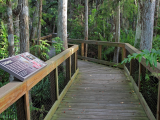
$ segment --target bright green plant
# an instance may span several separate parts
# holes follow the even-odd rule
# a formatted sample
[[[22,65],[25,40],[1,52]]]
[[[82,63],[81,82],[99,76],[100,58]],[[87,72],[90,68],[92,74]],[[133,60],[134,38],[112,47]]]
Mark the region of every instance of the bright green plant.
[[[137,53],[133,53],[133,55],[128,55],[127,58],[124,59],[121,63],[121,64],[130,62],[132,58],[133,59],[138,59],[139,63],[140,61],[141,63],[142,57],[146,58],[146,65],[150,65],[151,67],[155,66],[156,68],[157,64],[157,60],[160,56],[160,50],[157,50],[157,51],[154,49],[151,50],[151,53],[150,51],[145,49],[146,50],[142,50],[142,52],[138,54]]]
[[[2,59],[7,58],[9,53],[8,50],[8,41],[7,36],[8,38],[7,29],[3,22],[1,22],[1,28],[0,33],[1,31],[0,38],[0,59]]]
[[[60,41],[62,40],[58,37],[54,38],[55,43],[52,43],[52,47],[53,45],[56,51],[56,55],[57,54],[61,53],[62,50],[64,50],[63,43],[63,41]]]
[[[31,46],[30,51],[31,53],[40,58],[44,60],[48,60],[49,58],[48,54],[47,53],[49,52],[49,48],[50,46],[47,42],[49,41],[46,40],[38,40],[42,43],[39,45],[37,45]]]

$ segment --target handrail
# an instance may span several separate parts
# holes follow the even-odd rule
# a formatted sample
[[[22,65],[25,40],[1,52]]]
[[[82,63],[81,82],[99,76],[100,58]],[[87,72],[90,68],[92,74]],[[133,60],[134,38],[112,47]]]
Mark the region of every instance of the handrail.
[[[57,72],[57,68],[59,65],[69,58],[69,59],[71,62],[71,57],[74,53],[75,63],[74,63],[76,67],[76,53],[78,49],[78,45],[75,45],[71,47],[59,54],[47,61],[46,60],[47,66],[36,73],[27,79],[23,82],[15,81],[11,82],[0,88],[0,113],[1,113],[7,109],[10,106],[14,103],[20,98],[23,96],[26,96],[24,97],[26,112],[26,119],[28,120],[30,119],[29,100],[29,90],[30,90],[46,76],[50,73],[51,73],[55,68]],[[70,66],[69,68],[68,68],[71,73],[71,68]],[[71,66],[70,62],[69,61],[69,65]],[[58,74],[59,73],[56,73],[56,77]],[[76,68],[75,66],[75,70],[76,72]],[[71,74],[70,72],[69,74]]]
[[[160,120],[160,76],[158,75],[160,72],[160,64],[158,61],[157,63],[157,67],[154,66],[154,69],[148,65],[146,65],[146,60],[143,56],[142,59],[140,63],[137,62],[139,60],[137,59],[133,60],[129,63],[123,65],[126,75],[128,76],[132,83],[139,98],[150,120]],[[110,42],[102,41],[90,40],[74,39],[68,39],[68,42],[75,43],[80,43],[81,45],[81,57],[79,54],[78,58],[91,61],[108,65],[113,66],[115,65],[115,63],[107,61],[101,60],[102,50],[102,46],[108,46],[117,47],[121,47],[122,49],[122,60],[127,57],[127,54],[140,53],[142,52],[140,51],[128,43],[122,43]],[[154,77],[158,79],[158,84],[157,82],[155,86],[158,86],[157,92],[158,92],[157,96],[154,97],[158,98],[157,100],[157,106],[154,107],[157,107],[157,112],[155,113],[154,114],[152,109],[151,111],[151,108],[149,104],[146,100],[147,98],[144,97],[143,93],[141,93],[141,90],[144,83],[145,85],[145,80],[140,80],[142,79],[141,77],[142,75],[143,79],[146,79],[145,76],[148,73],[144,73],[144,69],[148,69],[147,70],[152,73],[150,77]],[[90,44],[97,45],[98,47],[98,59],[91,58],[87,57],[84,56],[85,49],[84,48],[85,44]],[[137,68],[134,67],[138,64],[139,67]],[[122,68],[122,66],[116,66],[121,68]],[[138,73],[136,72],[137,70],[138,72]],[[138,78],[138,80],[135,79]],[[135,64],[136,61],[137,63]],[[152,80],[151,82],[153,82]],[[148,89],[147,91],[149,91]],[[152,94],[151,92],[150,94]],[[143,92],[144,90],[142,91]]]

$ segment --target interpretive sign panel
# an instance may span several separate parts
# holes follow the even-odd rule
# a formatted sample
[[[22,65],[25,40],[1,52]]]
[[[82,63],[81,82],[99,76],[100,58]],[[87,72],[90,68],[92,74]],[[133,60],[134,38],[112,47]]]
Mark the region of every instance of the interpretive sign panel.
[[[23,81],[36,72],[47,65],[46,63],[29,53],[27,52],[21,54],[11,57],[10,57],[6,59],[0,60],[0,68],[11,74],[20,80]]]

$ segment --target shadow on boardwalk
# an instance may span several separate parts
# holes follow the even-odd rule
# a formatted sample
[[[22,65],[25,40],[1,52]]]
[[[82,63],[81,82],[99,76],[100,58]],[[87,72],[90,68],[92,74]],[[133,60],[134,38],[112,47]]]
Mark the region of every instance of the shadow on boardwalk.
[[[135,93],[131,84],[130,80],[127,80],[127,78],[125,75],[123,70],[116,68],[106,66],[89,62],[82,61],[78,60],[78,66],[80,71],[76,79],[69,90],[66,95],[63,99],[59,107],[54,115],[53,114],[52,120],[80,120],[78,119],[87,120],[93,119],[96,120],[115,120],[119,119],[124,120],[148,120],[148,118],[145,113],[136,94]]]

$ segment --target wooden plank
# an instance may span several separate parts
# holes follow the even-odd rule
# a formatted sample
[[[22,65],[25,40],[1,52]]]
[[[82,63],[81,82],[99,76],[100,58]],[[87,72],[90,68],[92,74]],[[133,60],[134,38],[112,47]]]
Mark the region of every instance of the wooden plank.
[[[115,67],[123,68],[123,65],[117,64],[115,63],[102,60],[100,60],[92,58],[86,57],[78,56],[78,58],[90,61],[103,64],[111,66],[113,66],[118,65]]]
[[[67,83],[71,78],[71,57],[69,57],[66,61],[66,77]],[[75,69],[75,71],[76,71],[76,70]]]
[[[126,50],[124,46],[122,49],[122,59],[123,61],[125,57],[126,59]]]
[[[141,86],[141,75],[142,69],[141,70],[142,66],[142,65],[143,64],[139,63],[139,69],[138,82],[138,87],[140,92]]]
[[[14,81],[12,82],[11,82],[4,86],[0,88],[0,113],[1,113],[14,103],[26,93],[26,82],[23,82],[23,85],[22,82]]]
[[[75,55],[74,59],[75,57],[75,66],[74,64],[75,68],[75,72],[77,69],[77,53],[76,51],[74,55]]]
[[[125,47],[125,43],[113,42],[99,41],[93,40],[89,40],[85,41],[87,40],[77,39],[68,39],[68,42],[70,42],[83,43],[90,44],[103,45],[117,47]]]
[[[72,77],[70,81],[68,83],[60,95],[59,98],[52,107],[44,119],[45,120],[50,120],[51,119],[53,114],[54,114],[62,100],[68,90],[72,84],[76,77],[79,71],[79,69],[77,69],[75,73]]]
[[[102,45],[98,45],[98,59],[101,60],[102,58]]]
[[[70,88],[61,102],[57,110],[53,116],[52,119],[62,120],[64,118],[69,120],[71,119],[75,119],[78,115],[82,120],[89,119],[96,119],[94,120],[101,119],[106,119],[110,118],[111,119],[115,117],[116,116],[120,117],[120,119],[124,120],[126,119],[128,115],[128,119],[135,118],[142,118],[146,120],[148,119],[142,107],[136,94],[135,93],[133,87],[132,89],[131,81],[126,78],[122,73],[117,75],[111,73],[102,74],[98,74],[101,72],[99,71],[96,73],[92,73],[92,69],[86,73],[85,72],[80,72],[76,79]],[[107,66],[106,66],[88,62],[80,61],[79,59],[79,65],[80,71],[86,70],[90,68],[90,66],[94,66],[97,69],[101,69],[102,71],[105,67],[108,71],[112,68]],[[122,77],[123,75],[123,79],[119,80],[113,79],[111,78],[118,77]],[[96,115],[97,117],[93,116]],[[83,116],[82,118],[80,117]]]
[[[156,120],[154,116],[146,102],[142,94],[140,93],[138,88],[135,82],[131,76],[128,76],[131,81],[137,95],[145,111],[147,115],[150,120]]]
[[[59,98],[59,91],[58,78],[58,66],[55,71],[56,78],[55,76],[56,80],[56,95],[58,101]]]
[[[24,103],[25,110],[26,120],[30,120],[30,110],[29,97],[29,91],[27,91],[24,97],[25,101],[24,99],[25,105]]]
[[[81,43],[81,55],[83,58],[84,54],[84,43]]]

